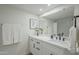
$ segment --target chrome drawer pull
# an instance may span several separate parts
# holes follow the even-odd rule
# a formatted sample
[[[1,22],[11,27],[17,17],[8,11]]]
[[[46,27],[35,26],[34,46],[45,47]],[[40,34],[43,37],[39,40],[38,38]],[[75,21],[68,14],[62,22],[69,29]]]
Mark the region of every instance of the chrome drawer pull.
[[[35,48],[35,44],[33,44],[33,48]]]
[[[41,50],[37,47],[36,48],[37,50]]]
[[[30,40],[33,41],[33,39]]]
[[[37,44],[40,44],[40,42],[37,42]]]

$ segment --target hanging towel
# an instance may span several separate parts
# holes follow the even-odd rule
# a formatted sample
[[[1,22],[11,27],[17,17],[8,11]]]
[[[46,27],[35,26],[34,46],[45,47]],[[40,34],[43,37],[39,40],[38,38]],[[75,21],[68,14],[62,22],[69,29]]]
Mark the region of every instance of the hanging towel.
[[[69,33],[70,31],[69,35],[70,41],[70,49],[71,53],[76,53],[76,32],[77,34],[76,29],[77,28],[71,27]]]
[[[13,43],[12,38],[11,25],[9,24],[3,24],[2,28],[3,32],[2,30],[3,41],[3,45],[8,45]]]
[[[13,27],[13,37],[14,35],[13,39],[13,43],[18,43],[20,39],[20,25],[18,24],[14,24]]]

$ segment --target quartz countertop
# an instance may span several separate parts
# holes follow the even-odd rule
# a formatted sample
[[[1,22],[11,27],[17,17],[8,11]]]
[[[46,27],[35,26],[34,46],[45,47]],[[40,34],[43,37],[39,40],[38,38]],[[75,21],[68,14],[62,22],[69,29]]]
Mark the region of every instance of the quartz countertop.
[[[65,48],[69,50],[70,49],[69,42],[68,40],[64,41],[56,40],[55,38],[51,39],[50,37],[46,36],[35,36],[31,35],[31,37],[41,40],[50,44],[52,44],[60,47]]]

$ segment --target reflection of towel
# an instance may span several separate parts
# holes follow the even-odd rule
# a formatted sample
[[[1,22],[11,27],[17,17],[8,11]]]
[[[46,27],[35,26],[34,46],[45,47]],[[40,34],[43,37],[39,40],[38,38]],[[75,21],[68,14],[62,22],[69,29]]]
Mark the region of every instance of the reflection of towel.
[[[13,40],[11,40],[12,38],[11,25],[7,24],[3,24],[2,29],[3,33],[2,37],[3,35],[3,45],[6,45],[14,43],[13,42]]]
[[[18,24],[13,24],[13,43],[18,43],[20,39],[20,25]]]

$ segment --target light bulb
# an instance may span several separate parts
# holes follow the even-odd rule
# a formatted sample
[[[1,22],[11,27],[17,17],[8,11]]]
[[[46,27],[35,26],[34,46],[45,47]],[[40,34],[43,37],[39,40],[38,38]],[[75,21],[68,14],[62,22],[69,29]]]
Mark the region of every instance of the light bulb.
[[[42,9],[39,10],[42,11]]]

